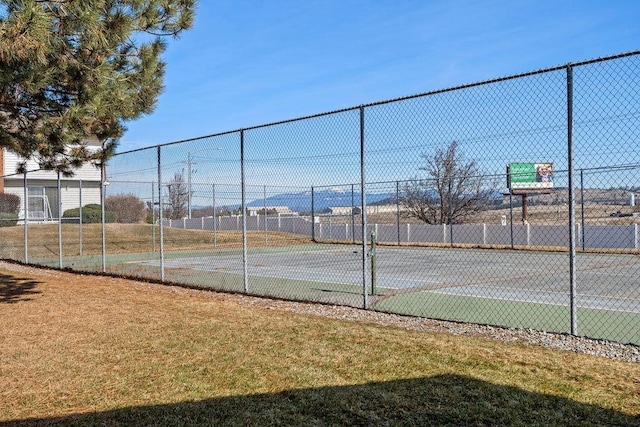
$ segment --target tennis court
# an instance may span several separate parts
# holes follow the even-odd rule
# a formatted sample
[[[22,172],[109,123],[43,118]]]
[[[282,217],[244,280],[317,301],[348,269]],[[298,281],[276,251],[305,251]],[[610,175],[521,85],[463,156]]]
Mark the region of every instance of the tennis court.
[[[440,248],[380,247],[376,248],[375,269],[375,292],[384,295],[417,292],[524,302],[565,305],[569,304],[569,254],[562,252],[543,252]],[[247,269],[249,277],[298,281],[302,287],[306,283],[334,285],[347,285],[351,292],[362,288],[363,278],[362,246],[352,245],[330,245],[323,244],[276,248],[250,249],[247,256]],[[635,313],[640,313],[640,258],[636,255],[579,253],[576,260],[577,305],[584,308]],[[221,250],[211,254],[164,260],[165,268],[243,275],[242,257],[238,252]],[[137,262],[151,266],[159,266],[159,260]],[[370,257],[366,257],[367,268],[371,269]],[[335,290],[328,285],[327,290]]]

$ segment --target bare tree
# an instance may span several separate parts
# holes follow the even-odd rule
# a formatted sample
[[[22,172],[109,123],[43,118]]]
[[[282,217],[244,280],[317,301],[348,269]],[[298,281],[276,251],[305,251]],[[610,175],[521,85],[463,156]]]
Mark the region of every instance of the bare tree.
[[[407,215],[417,218],[428,224],[446,224],[460,222],[477,212],[487,209],[491,201],[493,183],[488,183],[484,178],[475,161],[467,161],[458,149],[458,144],[454,140],[446,150],[438,149],[432,157],[422,153],[421,157],[427,164],[418,169],[427,173],[428,178],[424,179],[416,178],[405,185],[401,203]]]
[[[175,173],[173,178],[167,186],[167,204],[164,210],[164,217],[171,219],[181,219],[187,215],[188,193],[187,185],[185,182],[183,172]]]

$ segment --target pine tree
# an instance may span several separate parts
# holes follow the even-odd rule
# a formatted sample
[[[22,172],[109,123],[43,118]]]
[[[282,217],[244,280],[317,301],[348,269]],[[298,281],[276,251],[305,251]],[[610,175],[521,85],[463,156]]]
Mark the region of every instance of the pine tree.
[[[36,158],[42,168],[57,170],[66,175],[73,175],[73,170],[89,160],[101,165],[113,153],[118,140],[125,130],[125,123],[153,111],[157,99],[163,88],[164,63],[160,58],[166,47],[166,37],[175,37],[192,26],[197,0],[0,0],[0,145],[25,158]],[[102,142],[102,151],[91,152],[80,142],[93,134]]]

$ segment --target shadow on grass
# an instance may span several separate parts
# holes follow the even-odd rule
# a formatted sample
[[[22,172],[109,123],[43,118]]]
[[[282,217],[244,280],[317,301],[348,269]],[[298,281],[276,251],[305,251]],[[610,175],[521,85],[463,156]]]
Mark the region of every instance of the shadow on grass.
[[[39,294],[40,292],[35,290],[35,288],[40,282],[25,278],[21,278],[10,275],[0,274],[0,303],[14,303],[31,300],[30,295]]]
[[[278,393],[226,397],[172,404],[131,407],[109,411],[39,419],[29,419],[0,423],[0,426],[102,426],[136,425],[153,426],[200,426],[329,425],[368,426],[389,425],[414,425],[418,426],[441,425],[619,425],[638,425],[638,417],[593,405],[581,403],[555,396],[528,392],[517,388],[497,385],[464,376],[449,375],[348,386],[336,386],[286,391]]]

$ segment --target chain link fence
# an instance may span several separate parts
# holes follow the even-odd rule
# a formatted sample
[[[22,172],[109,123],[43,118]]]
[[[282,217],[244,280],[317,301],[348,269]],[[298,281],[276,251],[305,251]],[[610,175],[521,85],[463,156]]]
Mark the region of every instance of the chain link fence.
[[[7,258],[84,271],[100,271],[231,292],[340,305],[431,318],[551,331],[640,344],[640,211],[635,200],[640,193],[640,51],[323,114],[121,153],[110,159],[105,176],[64,179],[27,175],[5,175],[4,189],[28,200],[12,218],[1,217],[0,255]]]

